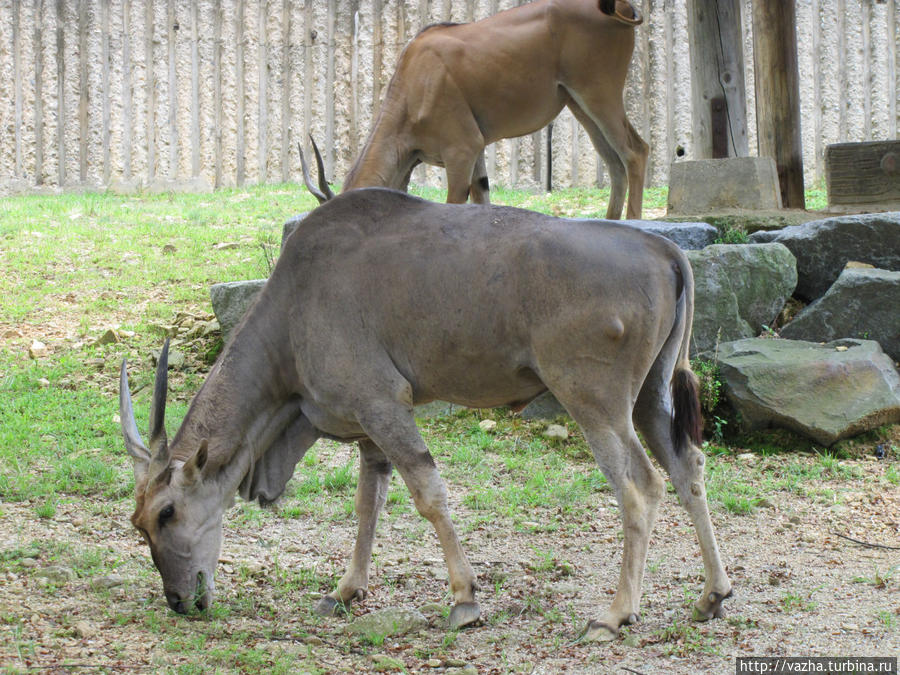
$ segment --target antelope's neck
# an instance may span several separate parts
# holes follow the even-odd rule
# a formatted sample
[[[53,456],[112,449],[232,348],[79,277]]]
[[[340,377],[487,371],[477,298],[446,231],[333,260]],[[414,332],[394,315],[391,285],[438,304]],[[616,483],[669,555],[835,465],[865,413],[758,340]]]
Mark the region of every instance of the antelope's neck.
[[[286,340],[279,346],[278,339],[260,329],[256,322],[245,321],[221,355],[204,384],[191,402],[188,412],[173,442],[173,459],[187,460],[203,441],[207,441],[208,462],[212,465],[228,469],[229,482],[235,482],[234,488],[249,468],[271,445],[284,429],[300,415],[300,398],[296,393],[296,370],[290,349],[286,349]]]

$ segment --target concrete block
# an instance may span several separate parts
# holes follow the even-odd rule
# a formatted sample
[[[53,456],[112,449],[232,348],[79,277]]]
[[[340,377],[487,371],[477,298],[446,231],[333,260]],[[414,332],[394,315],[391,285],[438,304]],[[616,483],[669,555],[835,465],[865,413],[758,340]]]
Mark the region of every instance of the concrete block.
[[[776,167],[773,158],[749,157],[678,162],[671,164],[668,200],[668,214],[694,214],[731,209],[760,210],[782,209],[782,204]]]

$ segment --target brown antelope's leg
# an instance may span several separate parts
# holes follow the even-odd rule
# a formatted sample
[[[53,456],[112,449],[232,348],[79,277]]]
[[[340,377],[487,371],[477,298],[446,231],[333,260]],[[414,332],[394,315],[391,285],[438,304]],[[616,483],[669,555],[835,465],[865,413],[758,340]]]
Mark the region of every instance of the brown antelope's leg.
[[[594,122],[574,101],[570,100],[567,105],[579,122],[587,132],[595,149],[601,157],[606,165],[610,178],[610,198],[607,210],[606,219],[620,220],[625,204],[626,193],[628,185],[625,167],[618,155],[605,139],[600,129]]]
[[[465,203],[468,199],[477,157],[475,154],[469,154],[459,148],[445,153],[444,160],[447,176],[448,190],[447,203]]]
[[[473,203],[490,204],[490,194],[489,181],[486,170],[484,151],[483,149],[475,163],[470,190],[470,196]]]
[[[697,534],[705,570],[705,584],[703,594],[695,606],[693,615],[695,620],[704,621],[720,614],[722,600],[731,595],[732,586],[722,563],[712,523],[709,514],[705,490],[704,471],[705,458],[701,450],[688,443],[679,454],[675,453],[671,435],[671,402],[668,384],[658,375],[659,369],[655,363],[636,402],[634,418],[650,450],[670,476],[682,503],[688,511]]]
[[[626,162],[628,173],[629,189],[627,215],[627,219],[640,219],[642,215],[643,190],[646,178],[646,172],[649,153],[649,145],[644,141],[633,127],[628,119],[624,118],[626,128],[627,142],[630,153],[631,162]]]
[[[480,608],[475,599],[476,578],[463,550],[451,520],[447,503],[447,491],[430,454],[418,431],[411,411],[398,405],[378,409],[359,416],[359,421],[366,432],[378,445],[397,468],[409,489],[418,512],[432,523],[440,542],[448,568],[450,588],[456,602],[451,611],[449,623],[452,630],[477,621],[480,615]]]
[[[639,136],[628,120],[621,100],[608,100],[602,94],[594,95],[590,92],[580,92],[572,95],[576,102],[590,117],[601,131],[604,138],[620,159],[626,170],[628,182],[628,198],[627,219],[641,218],[643,191],[649,147]]]
[[[367,594],[368,576],[368,569],[371,559],[373,543],[378,517],[386,501],[392,467],[391,463],[374,443],[368,440],[359,441],[360,455],[360,470],[355,505],[359,520],[358,533],[350,565],[338,584],[336,590],[322,598],[316,607],[316,612],[321,615],[331,615],[347,607],[353,600],[363,600]]]

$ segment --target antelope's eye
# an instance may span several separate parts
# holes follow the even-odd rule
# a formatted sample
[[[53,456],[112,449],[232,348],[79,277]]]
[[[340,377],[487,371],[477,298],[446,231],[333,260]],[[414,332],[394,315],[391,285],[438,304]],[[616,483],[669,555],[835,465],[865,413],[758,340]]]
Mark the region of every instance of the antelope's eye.
[[[173,505],[169,504],[162,509],[159,514],[158,519],[160,525],[164,525],[166,521],[170,519],[174,516],[175,510]]]

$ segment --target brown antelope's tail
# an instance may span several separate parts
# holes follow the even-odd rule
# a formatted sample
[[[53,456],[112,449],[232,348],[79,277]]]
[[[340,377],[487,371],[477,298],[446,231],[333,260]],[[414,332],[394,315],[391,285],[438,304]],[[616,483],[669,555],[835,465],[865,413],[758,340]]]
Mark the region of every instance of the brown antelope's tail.
[[[622,23],[633,27],[639,25],[643,22],[643,17],[635,6],[627,0],[598,0],[598,7],[601,12]]]
[[[681,254],[678,267],[682,281],[681,295],[677,301],[683,323],[682,340],[671,383],[673,408],[673,415],[671,431],[673,444],[676,454],[680,453],[687,442],[699,446],[702,442],[702,418],[699,394],[699,380],[690,368],[689,354],[694,305],[694,282],[691,267],[685,256]]]

